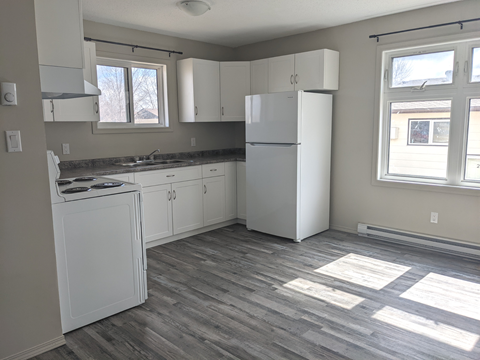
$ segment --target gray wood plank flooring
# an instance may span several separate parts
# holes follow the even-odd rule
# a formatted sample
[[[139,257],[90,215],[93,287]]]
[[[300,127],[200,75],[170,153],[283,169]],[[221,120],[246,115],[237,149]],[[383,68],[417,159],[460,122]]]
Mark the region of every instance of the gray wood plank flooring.
[[[152,248],[147,251],[149,297],[146,303],[67,334],[66,345],[33,358],[37,360],[73,359],[247,359],[456,359],[480,359],[480,262],[464,258],[366,239],[351,234],[330,230],[296,244],[285,239],[246,230],[241,224],[224,228]]]

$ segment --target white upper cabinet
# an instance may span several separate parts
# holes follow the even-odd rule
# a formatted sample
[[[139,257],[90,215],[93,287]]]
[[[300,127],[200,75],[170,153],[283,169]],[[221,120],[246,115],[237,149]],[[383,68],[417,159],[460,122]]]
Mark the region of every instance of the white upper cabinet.
[[[89,97],[85,97],[72,99],[47,100],[43,100],[43,104],[44,122],[86,122],[99,121],[99,111],[98,96],[93,96]],[[83,71],[84,79],[96,86],[97,85],[96,56],[95,43],[91,42],[84,42],[85,67]]]
[[[259,94],[263,94],[268,93],[268,73],[269,69],[268,64],[268,59],[263,59],[250,62],[251,78],[251,95]]]
[[[268,93],[298,90],[338,90],[339,62],[339,52],[327,49],[313,51],[276,57],[268,59]]]
[[[179,122],[209,122],[221,120],[220,101],[220,79],[219,62],[199,59],[193,59],[192,58],[177,61],[178,102],[179,104]]]
[[[245,96],[250,94],[250,62],[221,62],[190,58],[177,61],[177,68],[179,122],[207,122],[230,121],[245,121]]]
[[[323,49],[319,50],[295,54],[295,77],[294,75],[295,90],[338,90],[339,72],[339,52],[327,49]]]
[[[39,62],[40,65],[46,65],[84,69],[83,58],[83,32],[82,9],[80,0],[35,0],[35,15],[37,34],[37,39]]]
[[[293,54],[292,55],[288,55],[271,58],[268,59],[268,92],[271,93],[276,92],[293,91],[294,89],[295,61],[294,63],[295,58]]]
[[[220,62],[220,89],[221,111],[221,121],[245,121],[245,96],[250,95],[250,62]]]

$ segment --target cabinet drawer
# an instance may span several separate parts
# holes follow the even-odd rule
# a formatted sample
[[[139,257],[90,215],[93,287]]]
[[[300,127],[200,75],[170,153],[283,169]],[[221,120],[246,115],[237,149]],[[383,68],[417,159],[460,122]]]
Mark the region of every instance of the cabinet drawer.
[[[225,170],[224,163],[216,163],[212,164],[202,165],[202,177],[205,178],[217,176],[221,176],[225,174]]]
[[[190,167],[177,168],[161,170],[147,171],[143,172],[135,173],[135,182],[140,183],[142,187],[146,187],[165,184],[198,179],[202,178],[202,171],[201,166],[188,166]]]

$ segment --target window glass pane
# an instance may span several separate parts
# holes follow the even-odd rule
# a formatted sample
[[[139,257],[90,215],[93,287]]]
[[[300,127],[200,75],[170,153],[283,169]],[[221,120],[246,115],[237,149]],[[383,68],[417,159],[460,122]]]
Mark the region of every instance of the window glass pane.
[[[136,124],[155,124],[159,122],[158,111],[158,99],[157,76],[157,71],[154,69],[132,67],[133,96],[134,106],[134,118]]]
[[[472,57],[472,63],[471,78],[471,82],[480,82],[480,48],[473,48]]]
[[[470,180],[480,180],[480,98],[475,99],[471,99],[469,103],[469,119],[468,130],[467,147],[466,158],[465,175],[465,179]]]
[[[451,100],[438,100],[436,101],[401,102],[390,103],[390,127],[395,130],[396,136],[390,136],[388,153],[388,174],[394,175],[437,178],[446,178],[448,146],[449,125],[451,106]]]
[[[428,144],[429,136],[430,128],[429,130],[430,122],[428,121],[411,121],[410,124],[410,132],[409,143],[412,144],[421,143]]]
[[[454,51],[444,51],[433,53],[396,57],[392,58],[392,74],[391,87],[406,87],[421,86],[426,80],[426,85],[443,84],[451,84],[454,64]]]
[[[127,106],[127,68],[101,65],[97,65],[97,70],[98,86],[102,93],[99,97],[100,115],[100,122],[118,122],[125,123],[129,121]]]
[[[432,134],[432,143],[439,144],[448,144],[449,138],[449,132],[450,122],[448,121],[433,121]]]

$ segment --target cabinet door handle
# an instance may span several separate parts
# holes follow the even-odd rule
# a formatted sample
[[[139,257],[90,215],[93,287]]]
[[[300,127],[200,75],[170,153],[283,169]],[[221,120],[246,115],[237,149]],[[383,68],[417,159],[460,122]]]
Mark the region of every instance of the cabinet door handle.
[[[168,201],[172,200],[171,199],[171,191],[168,191]]]
[[[198,115],[198,108],[199,107],[195,106],[195,115]]]
[[[294,82],[293,81],[294,75],[292,74],[290,78],[290,83],[293,84]]]
[[[176,175],[172,174],[170,175],[166,175],[166,177],[173,177]]]
[[[176,197],[176,192],[177,191],[173,190],[173,198],[175,201]]]
[[[99,112],[99,105],[97,100],[94,104],[95,104],[95,113],[98,114]]]
[[[207,192],[207,188],[205,184],[204,186],[204,194],[208,193]]]
[[[217,171],[217,169],[210,169],[211,172]]]
[[[51,104],[51,112],[53,115],[54,111],[54,104],[53,100],[50,100]]]
[[[295,77],[295,84],[298,84],[298,74],[296,74]]]
[[[224,114],[224,107],[220,108],[222,109],[222,117]]]

